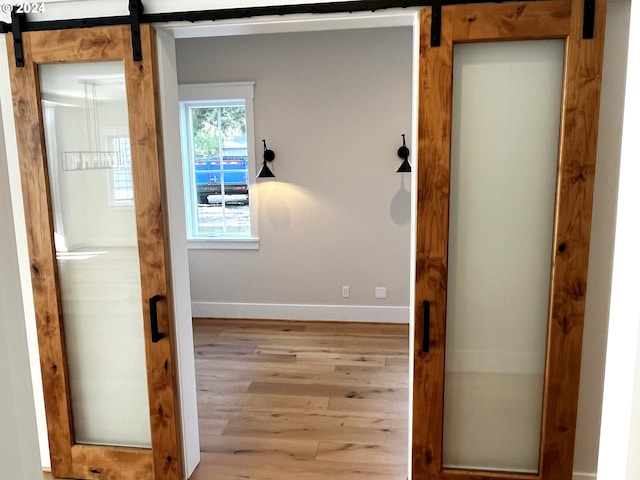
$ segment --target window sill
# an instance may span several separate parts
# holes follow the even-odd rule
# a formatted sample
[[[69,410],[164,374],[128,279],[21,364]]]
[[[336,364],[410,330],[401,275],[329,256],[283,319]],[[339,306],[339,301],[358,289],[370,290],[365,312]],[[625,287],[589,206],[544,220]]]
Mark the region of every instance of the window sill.
[[[259,238],[227,239],[221,238],[219,239],[188,239],[188,250],[197,250],[206,249],[215,250],[219,249],[232,250],[259,250]]]

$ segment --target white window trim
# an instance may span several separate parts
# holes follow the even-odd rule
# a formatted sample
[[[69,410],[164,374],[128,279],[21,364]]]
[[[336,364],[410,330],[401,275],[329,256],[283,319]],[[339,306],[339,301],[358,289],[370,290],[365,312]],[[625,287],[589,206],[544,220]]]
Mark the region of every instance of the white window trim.
[[[259,250],[259,238],[238,238],[234,239],[224,238],[219,239],[192,239],[187,241],[188,249],[193,250],[218,249],[241,250]]]
[[[185,204],[187,216],[187,245],[189,249],[259,249],[258,222],[258,191],[256,183],[254,120],[253,102],[255,82],[236,82],[230,83],[192,84],[179,85],[178,89],[180,105],[182,161],[183,179],[186,188],[185,197]],[[248,185],[249,193],[249,208],[251,228],[251,233],[249,237],[241,238],[189,238],[194,230],[193,217],[195,183],[195,177],[190,169],[185,168],[184,154],[190,155],[190,146],[186,129],[188,124],[185,116],[186,110],[182,104],[192,102],[199,103],[225,99],[245,99],[246,110],[247,148],[248,173],[250,180]]]

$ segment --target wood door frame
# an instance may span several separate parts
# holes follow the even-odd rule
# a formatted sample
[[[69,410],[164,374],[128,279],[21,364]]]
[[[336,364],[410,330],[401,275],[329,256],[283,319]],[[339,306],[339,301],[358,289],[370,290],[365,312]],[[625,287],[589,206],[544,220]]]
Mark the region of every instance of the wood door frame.
[[[549,0],[537,2],[512,2],[500,4],[455,5],[442,7],[442,29],[441,46],[430,47],[431,9],[422,10],[420,20],[420,53],[419,80],[416,280],[412,465],[413,479],[480,480],[496,479],[543,480],[570,480],[572,475],[591,223],[606,7],[605,0],[596,0],[594,39],[582,39],[584,2],[580,0]],[[453,69],[453,45],[457,43],[546,39],[566,39],[552,263],[539,468],[536,475],[444,469],[442,465],[444,374],[447,284]],[[423,301],[430,301],[429,353],[423,352],[424,316]]]
[[[173,314],[170,279],[167,264],[169,256],[163,217],[163,161],[157,82],[155,36],[152,26],[142,25],[141,30],[143,61],[133,62],[130,28],[124,26],[23,33],[25,67],[16,67],[12,34],[7,36],[7,42],[18,150],[38,339],[53,475],[61,477],[136,480],[182,480],[184,470],[179,419],[178,388],[176,375]],[[37,64],[123,60],[125,70],[138,242],[144,319],[149,315],[148,299],[158,294],[164,297],[158,308],[158,321],[165,338],[152,344],[149,321],[144,322],[152,449],[82,445],[74,443],[64,331],[53,230],[53,222]]]

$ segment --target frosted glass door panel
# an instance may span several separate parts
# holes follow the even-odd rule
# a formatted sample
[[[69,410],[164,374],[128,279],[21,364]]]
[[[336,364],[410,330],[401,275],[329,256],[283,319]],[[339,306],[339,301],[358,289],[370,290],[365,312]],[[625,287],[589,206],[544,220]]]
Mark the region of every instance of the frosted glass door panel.
[[[76,443],[144,447],[151,446],[140,274],[132,183],[124,70],[122,62],[41,65],[40,71],[47,154],[54,218],[55,239],[75,439]]]
[[[538,472],[551,265],[564,51],[564,40],[536,41],[455,45],[454,50],[454,69],[449,250],[445,376],[443,467],[450,468],[529,472]]]

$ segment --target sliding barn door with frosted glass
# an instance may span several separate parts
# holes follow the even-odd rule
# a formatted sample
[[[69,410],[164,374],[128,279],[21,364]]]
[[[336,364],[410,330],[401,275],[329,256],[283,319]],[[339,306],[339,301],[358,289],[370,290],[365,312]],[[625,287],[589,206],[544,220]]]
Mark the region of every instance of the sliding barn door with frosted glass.
[[[142,61],[133,61],[130,28],[118,27],[23,33],[24,66],[16,66],[11,35],[7,37],[30,262],[53,476],[78,479],[181,480],[183,475],[172,339],[171,299],[166,262],[161,186],[161,154],[158,106],[156,102],[155,54],[153,30],[147,26],[142,29]]]
[[[418,188],[412,469],[414,480],[487,480],[492,479],[571,480],[572,474],[597,133],[605,13],[604,2],[596,1],[594,21],[586,20],[593,28],[593,38],[583,34],[585,1],[554,1],[442,6],[440,44],[432,41],[432,9],[425,9],[421,15]]]

